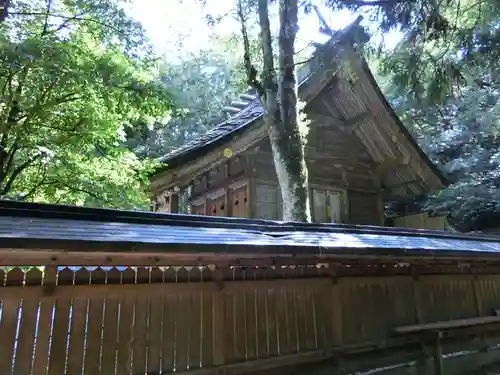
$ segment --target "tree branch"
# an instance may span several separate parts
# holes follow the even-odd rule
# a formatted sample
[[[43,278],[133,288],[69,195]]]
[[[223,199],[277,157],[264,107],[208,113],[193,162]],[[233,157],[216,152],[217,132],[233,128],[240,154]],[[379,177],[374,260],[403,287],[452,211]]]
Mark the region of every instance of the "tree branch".
[[[312,4],[310,2],[310,5],[315,12],[318,19],[320,23],[322,32],[328,35],[333,36],[334,32],[328,24],[325,19],[322,15],[317,6],[318,5]]]
[[[12,145],[10,153],[5,152],[5,154],[8,158],[6,164],[4,160],[6,159],[2,160],[2,165],[0,166],[1,170],[0,183],[2,183],[7,176],[13,165],[13,163],[15,155],[20,148],[17,144],[17,142],[14,142],[13,147]]]
[[[25,126],[29,123],[32,118],[36,116],[41,109],[46,109],[65,103],[67,103],[81,99],[80,95],[75,97],[76,93],[70,93],[46,103],[42,104],[38,103],[34,107],[27,111],[29,113],[18,118],[18,121],[24,119],[23,126]]]
[[[0,195],[5,195],[9,193],[15,180],[24,170],[30,166],[36,161],[42,157],[42,153],[38,153],[38,154],[29,159],[18,167],[18,168],[14,170],[9,179],[3,188],[0,193]]]
[[[347,5],[352,5],[360,7],[367,6],[394,6],[400,3],[407,2],[407,0],[374,0],[370,1],[358,0],[342,0],[340,1]]]
[[[244,64],[247,77],[247,84],[251,87],[255,88],[260,98],[264,98],[265,92],[261,82],[257,79],[257,71],[251,60],[250,45],[247,31],[245,15],[243,14],[242,0],[238,0],[237,9],[237,13],[240,23],[242,36],[243,40],[244,50]]]
[[[47,97],[50,91],[55,87],[56,81],[52,80],[45,90],[43,91],[41,95],[37,98],[35,107],[33,109],[24,111],[27,112],[16,120],[20,121],[24,119],[23,125],[25,126],[30,122],[31,118],[35,116],[37,111],[41,108],[41,107],[40,103]]]
[[[47,5],[45,19],[43,29],[41,35],[42,37],[46,35],[48,31],[49,22],[48,24],[51,9],[52,5],[52,0],[47,0]]]
[[[34,184],[32,188],[20,199],[22,200],[26,200],[31,197],[36,193],[38,189],[44,185],[48,186],[49,185],[54,185],[58,183],[59,182],[55,181],[46,182],[47,178],[47,169],[45,168],[41,179],[38,183]]]
[[[84,137],[85,135],[84,133],[80,133],[76,134],[80,126],[85,122],[86,118],[79,117],[77,121],[71,126],[65,127],[56,126],[52,123],[42,123],[37,125],[37,126],[53,130],[56,130],[62,133],[66,133],[67,134],[62,134],[58,137],[52,139],[52,143],[59,144],[59,138],[63,142],[67,141],[68,135],[67,133],[72,133],[69,135],[76,135],[80,137]]]
[[[261,45],[263,56],[263,87],[265,91],[266,99],[269,99],[269,96],[273,96],[277,95],[277,85],[274,64],[274,57],[272,45],[272,38],[269,17],[268,0],[259,0],[258,4],[259,6],[259,22],[261,30]]]
[[[0,146],[3,148],[0,151],[2,154],[2,162],[0,165],[3,165],[5,153],[5,148],[7,144],[8,140],[8,136],[10,132],[14,126],[18,121],[18,116],[21,111],[19,107],[19,101],[23,91],[24,87],[25,80],[29,71],[29,66],[25,65],[21,71],[21,75],[19,78],[15,92],[12,89],[12,81],[10,81],[9,86],[9,101],[8,108],[5,112],[6,118],[5,115],[0,125]]]
[[[113,202],[105,198],[101,197],[94,193],[85,189],[72,186],[65,184],[62,185],[62,186],[72,191],[86,194],[91,197],[108,204],[113,205]]]
[[[18,103],[23,91],[24,87],[25,80],[27,76],[29,71],[29,67],[27,65],[22,68],[20,76],[17,85],[15,92],[11,92],[9,103],[10,101],[10,108],[7,115],[6,124],[7,125],[6,130],[8,131],[16,121],[17,116],[20,112]]]
[[[60,31],[66,27],[70,22],[75,21],[82,19],[81,17],[89,13],[89,11],[84,11],[63,21],[54,31],[54,33],[56,33]]]
[[[121,32],[123,31],[111,25],[96,20],[91,18],[84,18],[76,16],[64,16],[52,13],[48,15],[51,17],[59,18],[67,20],[84,21],[91,22],[114,30],[119,33],[123,33]],[[46,13],[36,12],[13,12],[9,14],[11,15],[15,15],[26,16],[46,15]]]
[[[42,108],[46,106],[55,106],[61,104],[70,102],[78,100],[82,97],[73,92],[62,96],[46,103],[41,105],[40,108]]]
[[[9,73],[6,77],[5,75],[5,80],[2,88],[1,95],[3,96],[7,96],[6,90],[9,85],[11,85],[11,81],[15,73],[11,70],[13,69],[9,69]]]

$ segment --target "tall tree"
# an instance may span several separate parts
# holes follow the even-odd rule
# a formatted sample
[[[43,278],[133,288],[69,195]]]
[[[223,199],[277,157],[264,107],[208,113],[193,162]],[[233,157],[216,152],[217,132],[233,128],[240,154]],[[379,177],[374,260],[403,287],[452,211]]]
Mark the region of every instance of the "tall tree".
[[[308,173],[304,155],[304,148],[308,128],[299,122],[299,113],[295,57],[295,44],[298,27],[298,0],[279,0],[278,64],[278,69],[275,68],[276,51],[273,47],[268,0],[258,0],[256,6],[260,29],[260,41],[263,62],[260,81],[257,70],[252,61],[249,38],[247,31],[247,19],[254,9],[254,4],[238,0],[238,16],[240,21],[245,53],[244,58],[248,84],[255,88],[265,109],[265,122],[268,127],[269,137],[273,153],[275,167],[283,199],[283,219],[294,221],[310,221],[311,217],[308,190]]]
[[[171,103],[164,87],[155,80],[154,61],[147,58],[148,48],[144,42],[141,26],[132,21],[112,0],[20,0],[11,2],[9,16],[0,29],[0,198],[132,208],[147,208],[148,198],[143,186],[147,183],[147,173],[154,164],[149,161],[140,161],[125,147],[125,130],[136,123],[150,123],[169,114]]]

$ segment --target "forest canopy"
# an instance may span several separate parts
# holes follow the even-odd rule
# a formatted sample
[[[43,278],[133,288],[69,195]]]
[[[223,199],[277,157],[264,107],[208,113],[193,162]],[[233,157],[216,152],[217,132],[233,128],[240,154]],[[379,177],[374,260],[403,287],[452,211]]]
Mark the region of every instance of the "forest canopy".
[[[150,160],[141,160],[126,147],[127,133],[159,121],[166,122],[173,108],[171,97],[166,88],[157,77],[157,62],[150,57],[150,48],[145,40],[142,26],[131,18],[112,0],[22,0],[10,2],[8,16],[0,28],[0,197],[6,199],[34,200],[46,202],[130,208],[143,208],[148,206],[149,199],[144,188],[154,162]]]

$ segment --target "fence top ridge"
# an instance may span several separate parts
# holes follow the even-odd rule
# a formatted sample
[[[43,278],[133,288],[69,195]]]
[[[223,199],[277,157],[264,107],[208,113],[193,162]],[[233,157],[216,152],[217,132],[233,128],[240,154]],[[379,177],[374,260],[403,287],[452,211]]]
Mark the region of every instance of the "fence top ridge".
[[[70,250],[144,251],[218,252],[223,253],[253,252],[275,254],[324,254],[345,252],[372,255],[469,255],[478,256],[483,253],[490,257],[500,256],[500,238],[436,231],[335,224],[315,224],[198,216],[194,215],[164,214],[136,211],[129,211],[6,201],[0,201],[0,237],[3,248],[56,248]]]

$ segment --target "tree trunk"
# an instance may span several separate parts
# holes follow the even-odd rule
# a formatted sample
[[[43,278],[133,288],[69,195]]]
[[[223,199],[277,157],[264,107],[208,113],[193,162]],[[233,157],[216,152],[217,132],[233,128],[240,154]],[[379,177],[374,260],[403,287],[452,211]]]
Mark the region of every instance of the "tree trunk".
[[[295,51],[294,45],[298,28],[298,0],[279,0],[280,15],[279,58],[279,77],[277,77],[274,62],[268,4],[269,0],[258,0],[258,14],[261,33],[260,39],[263,56],[263,62],[262,83],[257,79],[257,71],[252,63],[246,26],[245,4],[246,0],[239,0],[237,4],[237,13],[240,21],[244,47],[244,63],[247,75],[247,81],[249,85],[255,88],[265,109],[265,122],[268,127],[274,162],[283,200],[283,219],[287,221],[311,221],[310,206],[308,190],[308,176],[304,153],[304,148],[307,128],[306,124],[300,124],[297,103],[298,99],[294,57]]]
[[[268,12],[268,0],[259,0],[259,19],[261,30],[261,40],[264,60],[263,85],[265,92],[264,104],[266,111],[265,120],[269,129],[269,136],[273,154],[274,162],[283,200],[283,219],[289,221],[311,221],[310,206],[308,190],[308,174],[304,156],[305,132],[301,131],[298,119],[297,96],[297,87],[294,56],[295,52],[294,46],[298,27],[298,7],[297,0],[280,0],[279,69],[279,84],[277,83],[275,71],[273,64],[273,53],[271,43],[271,36]]]

